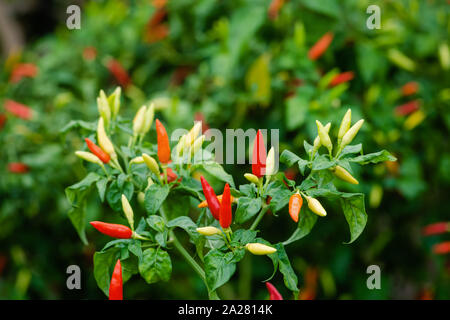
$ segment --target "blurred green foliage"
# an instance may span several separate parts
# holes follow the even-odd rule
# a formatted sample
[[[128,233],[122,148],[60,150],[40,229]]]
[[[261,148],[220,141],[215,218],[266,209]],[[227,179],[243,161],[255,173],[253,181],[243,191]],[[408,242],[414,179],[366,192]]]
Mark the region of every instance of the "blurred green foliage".
[[[86,174],[71,152],[83,145],[83,138],[62,127],[72,119],[92,119],[97,116],[96,97],[101,88],[110,94],[118,82],[107,66],[111,58],[117,59],[129,75],[132,83],[124,89],[123,111],[130,116],[144,103],[154,101],[170,128],[191,127],[196,113],[201,112],[208,126],[214,128],[280,128],[281,149],[302,150],[303,139],[311,143],[317,133],[313,120],[338,123],[347,109],[352,107],[353,119],[365,118],[366,122],[356,142],[364,142],[366,152],[386,148],[399,159],[398,164],[378,165],[364,172],[362,185],[346,187],[349,191],[359,190],[368,195],[368,225],[360,238],[350,246],[342,243],[348,241],[345,220],[332,214],[318,223],[312,233],[288,249],[302,289],[317,298],[384,299],[416,298],[429,291],[437,299],[448,299],[450,290],[449,257],[433,255],[431,245],[448,239],[448,234],[426,238],[421,237],[421,227],[429,223],[448,220],[449,205],[450,159],[448,136],[450,125],[450,99],[449,6],[444,1],[287,0],[273,20],[268,16],[269,0],[212,1],[171,0],[159,11],[147,1],[87,1],[82,9],[82,29],[69,31],[63,24],[53,33],[30,45],[20,57],[12,56],[3,61],[0,76],[0,105],[11,99],[30,106],[34,113],[32,120],[19,119],[0,109],[8,118],[0,133],[0,298],[103,298],[92,276],[93,243],[101,243],[102,236],[88,231],[89,246],[83,247],[67,216],[68,206],[63,189]],[[127,281],[125,298],[205,298],[201,283],[180,260],[175,263],[171,284],[146,285],[140,279]],[[263,283],[271,269],[270,261],[258,261],[254,257],[246,259],[232,283],[221,288],[221,297],[267,299]],[[287,214],[265,220],[263,228],[273,228],[273,238],[278,240],[295,229]],[[83,290],[74,293],[65,288],[66,266],[79,264],[83,271]],[[35,78],[25,78],[17,83],[9,82],[16,61],[35,63],[39,71]],[[323,34],[332,31],[335,37],[325,54],[316,61],[308,59],[308,50]],[[366,286],[366,267],[372,264],[380,265],[382,272],[382,290],[368,290]],[[372,3],[381,7],[381,29],[369,30],[366,26],[367,8]],[[89,218],[111,217],[112,212],[93,198],[88,205]],[[334,73],[353,70],[355,79],[334,87],[327,85]],[[418,100],[419,110],[407,115],[396,114],[396,107],[412,100]],[[23,162],[31,168],[27,174],[12,174],[6,169],[10,162]],[[249,171],[249,165],[226,166],[238,183],[243,182],[243,173]],[[418,83],[418,91],[410,95],[402,94],[402,86],[411,81]],[[274,285],[282,280],[276,276]]]

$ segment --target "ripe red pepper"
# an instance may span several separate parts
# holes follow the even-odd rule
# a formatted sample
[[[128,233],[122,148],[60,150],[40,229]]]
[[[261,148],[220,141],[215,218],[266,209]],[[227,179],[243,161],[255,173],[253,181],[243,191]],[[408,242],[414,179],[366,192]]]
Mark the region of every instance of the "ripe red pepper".
[[[258,177],[259,178],[260,178],[265,175],[266,159],[266,151],[264,141],[264,139],[260,130],[258,130],[253,147],[252,162],[252,173]]]
[[[418,100],[414,100],[396,107],[395,110],[395,114],[399,116],[404,116],[409,114],[419,109],[419,105],[420,105]]]
[[[435,235],[443,233],[450,231],[450,222],[440,222],[432,224],[431,224],[424,227],[422,231],[422,234],[425,236]]]
[[[114,59],[109,59],[106,64],[106,66],[110,72],[115,78],[120,85],[124,88],[126,88],[131,84],[131,80],[127,72],[120,63],[120,62]]]
[[[94,60],[96,58],[97,54],[97,50],[96,48],[92,46],[88,46],[83,49],[83,53],[82,54],[84,59],[88,61]]]
[[[219,222],[222,228],[226,229],[231,225],[232,219],[231,201],[230,196],[230,188],[228,183],[226,183],[224,189],[222,196],[222,200],[220,205],[220,209]]]
[[[122,269],[120,260],[117,260],[112,276],[110,283],[109,290],[109,300],[123,300],[123,288]]]
[[[220,220],[220,217],[221,205],[213,189],[203,176],[200,177],[201,181],[203,192],[209,208],[213,216],[216,220]]]
[[[123,225],[117,224],[106,223],[98,221],[93,221],[89,223],[100,232],[111,237],[122,239],[129,239],[131,238],[133,233],[131,229],[128,227]]]
[[[283,298],[282,296],[275,287],[270,282],[266,282],[266,286],[269,293],[269,299],[272,300],[283,300]]]
[[[104,163],[108,163],[110,160],[110,155],[105,152],[102,149],[89,139],[87,138],[85,138],[85,140],[90,151],[95,155]]]
[[[169,33],[169,29],[167,24],[162,23],[167,13],[164,7],[157,9],[147,24],[145,36],[148,43],[154,43],[159,41],[165,38]]]
[[[450,241],[446,241],[434,245],[432,249],[432,251],[436,254],[445,254],[450,253]]]
[[[289,204],[289,213],[292,219],[296,222],[298,222],[299,217],[299,213],[301,209],[303,202],[303,200],[300,194],[296,193],[290,197]]]
[[[334,35],[332,32],[327,32],[311,47],[308,53],[308,57],[312,60],[315,60],[322,56],[323,54],[327,49],[331,43],[333,39]]]
[[[32,111],[29,107],[25,105],[12,100],[6,100],[5,103],[5,109],[12,114],[16,116],[25,120],[27,120],[31,119],[32,115]]]
[[[339,84],[347,82],[353,79],[354,78],[354,74],[352,71],[348,71],[336,75],[331,81],[329,85],[331,87],[339,85]]]
[[[26,77],[33,78],[37,75],[38,71],[38,69],[35,64],[29,63],[20,63],[15,66],[11,73],[11,75],[9,81],[11,83],[18,83],[22,78]]]
[[[278,16],[279,12],[283,6],[284,4],[284,0],[272,0],[272,1],[270,4],[268,11],[268,15],[271,20],[275,20]]]
[[[418,92],[419,88],[419,86],[417,82],[411,81],[402,86],[401,90],[404,97],[405,96],[412,95]]]
[[[0,131],[3,128],[7,120],[7,116],[4,114],[0,114]]]
[[[177,180],[178,176],[177,175],[171,168],[167,168],[167,180],[169,183],[173,181]],[[162,172],[161,174],[162,178],[164,175]],[[181,178],[180,179],[181,181]]]
[[[21,174],[26,173],[29,171],[29,167],[25,164],[20,162],[13,162],[8,164],[8,171],[12,173]]]
[[[202,112],[196,112],[194,116],[194,120],[197,121],[201,121],[202,123],[202,133],[204,133],[209,130],[209,127],[204,116]]]
[[[156,119],[155,123],[156,125],[157,139],[158,151],[157,149],[158,158],[160,162],[166,164],[170,162],[170,156],[171,158],[169,140],[165,127],[162,124],[158,119]]]

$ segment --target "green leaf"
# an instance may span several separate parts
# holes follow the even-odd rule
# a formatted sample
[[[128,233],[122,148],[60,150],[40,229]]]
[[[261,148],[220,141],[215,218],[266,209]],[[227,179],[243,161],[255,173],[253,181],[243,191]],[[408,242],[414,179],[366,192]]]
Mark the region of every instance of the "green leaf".
[[[252,230],[239,229],[234,232],[233,233],[231,239],[231,245],[234,246],[240,246],[238,245],[244,246],[248,243],[252,242],[256,237],[257,233],[256,231]]]
[[[122,187],[119,186],[118,180],[114,180],[107,189],[106,194],[106,198],[108,203],[113,210],[117,212],[122,212],[122,206],[121,197],[124,193],[127,199],[131,199],[134,191],[134,186],[131,182],[127,181],[122,183]]]
[[[343,149],[339,155],[339,159],[343,158],[345,155],[359,153],[362,151],[362,143],[355,145],[348,145]]]
[[[208,286],[209,290],[213,291],[227,282],[228,282],[231,277],[234,273],[236,269],[236,263],[228,263],[225,258],[225,254],[217,249],[213,249],[204,257],[205,263],[205,273]]]
[[[235,188],[235,184],[234,183],[233,178],[230,174],[226,173],[222,166],[220,164],[216,163],[209,163],[205,164],[202,164],[203,169],[210,174],[219,180],[229,183],[230,187]]]
[[[107,178],[102,178],[96,182],[96,186],[99,194],[99,196],[102,202],[104,202],[105,196],[108,180]]]
[[[304,143],[304,148],[307,154],[309,155],[313,149],[313,146],[311,145],[305,140]]]
[[[184,216],[188,215],[191,204],[190,196],[186,195],[185,191],[180,191],[178,187],[170,192],[163,204],[163,208],[166,213],[169,220],[180,216]]]
[[[392,156],[388,151],[384,150],[381,151],[364,155],[349,159],[349,161],[358,163],[362,165],[370,163],[377,163],[385,161],[397,161],[396,157]]]
[[[368,218],[365,209],[364,194],[358,193],[354,194],[348,193],[344,193],[340,199],[341,204],[344,214],[349,226],[351,236],[350,241],[346,244],[349,244],[353,242],[357,239],[364,229]]]
[[[122,271],[123,283],[127,282],[132,276],[139,273],[138,264],[139,259],[135,256],[129,256],[127,259],[121,260]]]
[[[74,185],[70,186],[65,189],[66,196],[72,206],[68,213],[68,215],[80,238],[84,244],[88,243],[85,233],[86,215],[85,209],[86,205],[86,198],[90,188],[94,183],[101,179],[101,176],[95,173],[91,172],[82,180]]]
[[[334,166],[336,163],[336,161],[334,160],[330,160],[328,156],[326,155],[320,155],[313,160],[312,166],[312,170],[317,170],[315,171],[327,169]]]
[[[195,244],[197,251],[201,256],[202,254],[202,250],[205,240],[205,238],[196,231],[197,227],[197,226],[189,217],[185,216],[181,216],[172,220],[167,223],[167,227],[170,228],[177,227],[181,228],[187,232],[192,242]]]
[[[238,202],[236,211],[235,216],[235,222],[240,224],[246,222],[259,212],[261,208],[261,200],[258,198],[239,197],[241,198],[238,198]]]
[[[277,252],[273,254],[278,256],[279,265],[279,269],[283,276],[284,281],[285,285],[289,290],[293,291],[295,296],[297,296],[299,291],[298,286],[298,279],[291,265],[288,257],[282,243],[279,243],[275,245]]]
[[[292,192],[285,186],[283,182],[279,181],[276,181],[271,183],[270,182],[267,193],[271,198],[270,204],[271,210],[274,214],[275,213],[279,211],[285,207],[289,202],[290,197]]]
[[[109,296],[109,286],[112,273],[111,271],[114,267],[118,258],[119,253],[120,249],[114,247],[106,251],[95,252],[93,260],[94,268],[94,277],[96,281],[99,288],[103,291],[106,296]]]
[[[290,237],[290,238],[283,242],[284,245],[286,245],[296,241],[308,235],[314,226],[317,220],[318,216],[305,207],[305,202],[302,207],[301,211],[299,214],[299,219],[298,223],[297,228]]]
[[[85,129],[89,131],[96,131],[97,129],[97,122],[88,122],[80,120],[71,120],[69,123],[60,130],[60,133],[65,133],[75,128],[81,128]]]
[[[291,131],[300,128],[303,124],[305,122],[309,107],[309,97],[302,95],[297,95],[287,100],[286,105],[286,110],[285,114],[286,118],[285,124],[286,123],[287,130]]]
[[[139,271],[142,277],[150,284],[160,281],[168,281],[170,278],[172,270],[172,265],[170,257],[167,252],[160,248],[148,248],[143,253],[143,258],[139,265]]]
[[[301,158],[292,152],[288,150],[284,150],[280,156],[280,162],[285,164],[289,167],[290,167],[297,163]]]
[[[157,215],[150,215],[146,220],[149,226],[153,229],[158,232],[163,232],[164,230],[165,225],[164,221],[162,217]]]
[[[270,60],[270,55],[266,53],[259,56],[251,65],[245,77],[245,81],[247,89],[254,101],[258,102],[265,106],[269,103],[271,96],[271,77],[269,68]]]
[[[147,213],[152,214],[156,214],[165,200],[169,194],[169,190],[170,190],[168,185],[164,185],[162,186],[157,184],[153,184],[147,190],[145,194],[145,199],[144,203]]]

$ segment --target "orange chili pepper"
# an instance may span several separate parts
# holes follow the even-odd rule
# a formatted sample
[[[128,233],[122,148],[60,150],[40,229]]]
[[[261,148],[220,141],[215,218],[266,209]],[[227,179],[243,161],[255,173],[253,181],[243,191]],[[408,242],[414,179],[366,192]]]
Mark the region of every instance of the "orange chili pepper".
[[[315,60],[322,56],[332,42],[334,35],[332,32],[327,32],[311,47],[308,53],[308,57],[312,60]]]
[[[303,202],[303,200],[300,194],[298,192],[290,197],[289,204],[289,213],[292,219],[296,222],[298,222],[299,217],[299,213],[301,209]]]
[[[169,163],[170,159],[171,156],[170,151],[169,139],[165,128],[162,124],[158,119],[156,119],[155,124],[156,124],[157,140],[158,150],[157,152],[159,161],[165,164]]]

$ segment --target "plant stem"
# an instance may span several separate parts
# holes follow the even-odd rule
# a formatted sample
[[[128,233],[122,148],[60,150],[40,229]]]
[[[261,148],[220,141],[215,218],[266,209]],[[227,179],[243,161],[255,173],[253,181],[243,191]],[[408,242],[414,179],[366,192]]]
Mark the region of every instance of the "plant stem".
[[[269,207],[269,206],[265,204],[264,203],[260,213],[259,214],[251,226],[249,230],[254,230],[256,228],[260,221],[263,217],[267,211]]]

